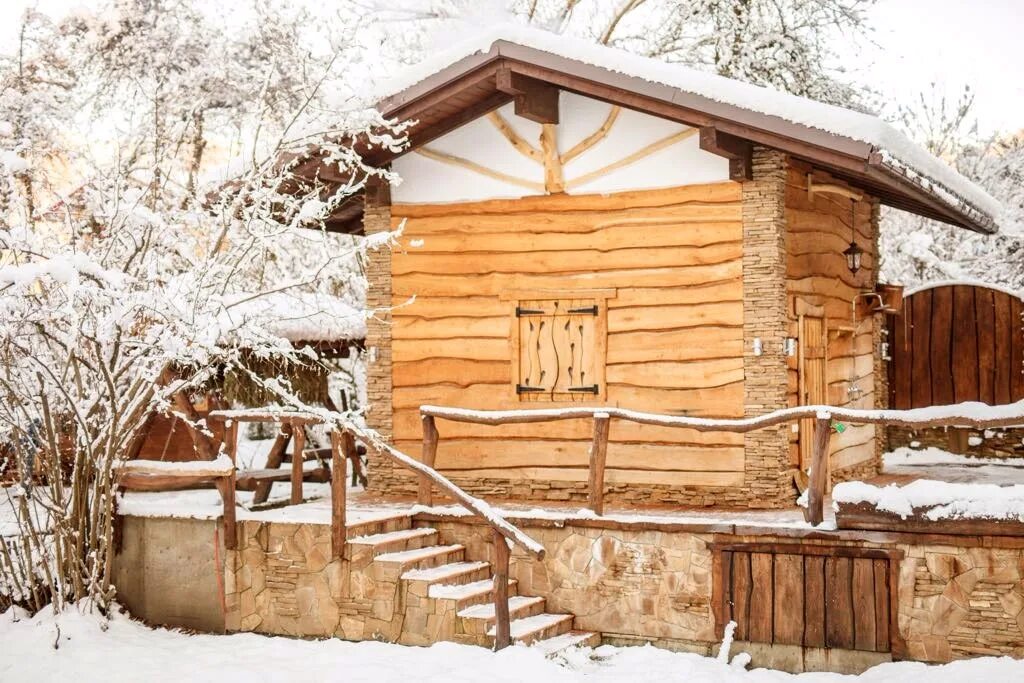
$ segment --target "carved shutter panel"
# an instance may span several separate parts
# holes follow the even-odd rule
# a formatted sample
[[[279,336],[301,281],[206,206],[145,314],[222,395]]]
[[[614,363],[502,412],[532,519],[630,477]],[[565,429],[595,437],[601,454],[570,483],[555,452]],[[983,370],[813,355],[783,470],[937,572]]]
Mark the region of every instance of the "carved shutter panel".
[[[583,400],[599,395],[602,389],[597,366],[597,350],[601,307],[595,300],[568,299],[520,301],[517,308],[519,340],[519,381],[517,392],[523,400],[545,401],[568,401]]]

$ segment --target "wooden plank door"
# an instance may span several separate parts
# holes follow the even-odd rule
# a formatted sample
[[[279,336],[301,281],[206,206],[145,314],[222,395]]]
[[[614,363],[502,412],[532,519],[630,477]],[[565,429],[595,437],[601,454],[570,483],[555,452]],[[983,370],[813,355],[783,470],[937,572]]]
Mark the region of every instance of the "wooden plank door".
[[[799,325],[798,374],[799,380],[798,389],[800,405],[819,405],[828,403],[827,384],[827,322],[824,317],[804,315],[798,317]],[[810,418],[800,421],[799,435],[800,469],[806,473],[809,469],[813,454],[813,443],[814,419]]]

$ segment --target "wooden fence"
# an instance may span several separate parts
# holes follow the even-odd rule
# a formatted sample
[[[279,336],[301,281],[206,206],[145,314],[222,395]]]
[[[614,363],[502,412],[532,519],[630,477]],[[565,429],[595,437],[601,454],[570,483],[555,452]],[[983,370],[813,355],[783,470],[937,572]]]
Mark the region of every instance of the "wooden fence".
[[[994,428],[1024,425],[1024,402],[1015,404],[988,407],[973,403],[907,410],[870,410],[820,406],[803,406],[779,410],[756,417],[733,419],[700,418],[662,415],[611,407],[492,411],[422,405],[420,410],[424,429],[422,456],[423,463],[432,471],[440,435],[436,423],[437,419],[486,425],[523,424],[575,419],[593,419],[593,432],[589,462],[589,507],[597,514],[603,514],[604,475],[610,419],[619,419],[642,424],[693,429],[699,431],[723,431],[743,433],[808,419],[814,420],[813,455],[809,475],[808,502],[804,517],[815,526],[823,521],[828,472],[827,461],[833,419],[853,424],[877,424],[890,426],[926,427],[949,426]],[[420,477],[419,503],[432,505],[431,482]]]
[[[1008,292],[979,285],[949,283],[914,291],[904,299],[903,315],[890,317],[889,338],[891,361],[889,368],[890,405],[895,408],[907,409],[974,401],[995,405],[1012,403],[1024,399],[1024,300]]]

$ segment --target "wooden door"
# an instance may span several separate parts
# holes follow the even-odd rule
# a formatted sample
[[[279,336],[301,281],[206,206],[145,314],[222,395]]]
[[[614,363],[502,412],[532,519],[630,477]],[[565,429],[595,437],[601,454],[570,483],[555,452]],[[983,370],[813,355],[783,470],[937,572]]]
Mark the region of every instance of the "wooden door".
[[[603,356],[604,319],[601,302],[595,299],[566,298],[546,300],[519,300],[516,310],[518,333],[514,345],[518,351],[519,380],[516,386],[517,393],[522,401],[579,401],[603,396],[603,375],[600,361]]]
[[[799,323],[798,374],[799,378],[798,391],[799,405],[820,405],[828,403],[827,382],[827,321],[823,316],[801,315],[798,318]],[[814,418],[800,421],[799,436],[800,468],[807,473],[811,463],[813,454],[813,444]]]

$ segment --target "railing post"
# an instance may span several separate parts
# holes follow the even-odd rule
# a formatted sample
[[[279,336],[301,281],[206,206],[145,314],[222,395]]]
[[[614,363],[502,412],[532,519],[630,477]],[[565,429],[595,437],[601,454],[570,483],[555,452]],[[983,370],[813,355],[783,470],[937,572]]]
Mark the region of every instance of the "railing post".
[[[815,420],[812,460],[809,474],[808,505],[806,513],[806,520],[811,524],[816,526],[822,523],[824,515],[824,497],[827,486],[829,446],[831,427],[831,414],[826,412],[819,412]]]
[[[236,472],[234,469],[230,476],[224,477],[222,481],[223,521],[224,545],[226,549],[235,549],[237,545],[236,510]],[[226,452],[233,466],[236,466],[238,422],[233,420],[225,426],[225,438]]]
[[[606,413],[594,413],[593,435],[590,452],[589,471],[589,506],[596,515],[603,515],[604,510],[603,501],[605,478],[605,468],[610,422],[610,415]]]
[[[493,583],[493,591],[495,610],[495,652],[511,645],[510,626],[510,619],[508,601],[508,593],[510,550],[506,538],[496,529],[492,529],[492,536],[495,558]]]
[[[423,438],[421,462],[429,467],[433,468],[435,460],[439,437],[434,417],[430,415],[423,415],[422,419],[423,429]],[[431,480],[422,473],[419,478],[418,503],[429,507],[433,502]]]
[[[304,454],[305,442],[305,433],[304,426],[300,423],[293,423],[293,448],[291,478],[290,504],[295,505],[301,504],[303,499]]]
[[[330,432],[332,455],[331,493],[332,511],[332,553],[335,558],[343,558],[345,546],[347,539],[346,514],[347,478],[347,467],[348,459],[354,451],[354,445],[351,433],[346,430],[340,433],[336,428]]]

